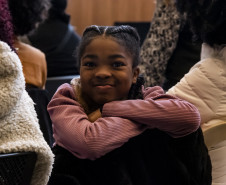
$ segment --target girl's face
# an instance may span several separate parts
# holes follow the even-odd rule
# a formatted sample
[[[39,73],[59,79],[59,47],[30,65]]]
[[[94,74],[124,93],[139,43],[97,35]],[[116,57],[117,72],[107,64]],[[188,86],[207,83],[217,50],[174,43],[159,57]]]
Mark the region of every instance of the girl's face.
[[[120,45],[115,41],[109,38],[97,37],[99,38],[94,39],[90,44],[86,46],[84,53],[81,58],[80,76],[82,91],[82,95],[92,103],[99,105],[101,105],[110,101],[127,99],[128,94],[132,83],[136,83],[136,80],[139,74],[139,70],[136,66],[133,70],[132,65],[133,60],[131,56],[127,53],[124,47]]]

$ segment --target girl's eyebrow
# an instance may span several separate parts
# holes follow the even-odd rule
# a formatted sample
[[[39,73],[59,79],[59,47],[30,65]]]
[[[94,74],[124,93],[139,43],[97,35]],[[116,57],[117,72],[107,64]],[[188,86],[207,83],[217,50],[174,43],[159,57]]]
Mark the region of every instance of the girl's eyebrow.
[[[110,59],[121,58],[125,59],[126,57],[122,55],[118,54],[113,55],[109,56]]]
[[[83,55],[82,59],[89,58],[93,59],[97,59],[98,57],[96,55],[90,54],[88,54],[84,56]]]
[[[120,54],[115,54],[108,57],[110,59],[121,58],[125,59],[126,57]],[[84,56],[83,55],[82,59],[89,58],[93,59],[97,59],[99,57],[97,56],[92,54],[88,54]]]

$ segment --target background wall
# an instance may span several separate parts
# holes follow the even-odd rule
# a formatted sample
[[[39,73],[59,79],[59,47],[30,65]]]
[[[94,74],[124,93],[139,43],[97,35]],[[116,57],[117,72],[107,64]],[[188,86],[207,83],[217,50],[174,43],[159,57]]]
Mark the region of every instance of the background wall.
[[[112,25],[116,22],[150,22],[153,16],[155,5],[155,0],[68,0],[67,13],[71,15],[71,24],[76,27],[77,32],[81,35],[83,31],[87,26],[95,24],[98,25]]]

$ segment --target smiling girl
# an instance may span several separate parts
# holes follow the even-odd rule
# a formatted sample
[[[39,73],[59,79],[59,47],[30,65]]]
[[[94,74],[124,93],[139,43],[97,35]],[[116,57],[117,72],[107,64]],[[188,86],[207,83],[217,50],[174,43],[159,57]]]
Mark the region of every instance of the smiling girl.
[[[80,64],[80,79],[73,79],[71,84],[64,84],[59,87],[48,106],[48,110],[53,123],[53,130],[55,142],[53,149],[56,156],[52,178],[50,183],[54,184],[59,183],[63,176],[70,177],[74,185],[78,181],[80,185],[109,184],[117,185],[122,184],[150,184],[150,179],[155,175],[146,174],[140,175],[144,169],[135,165],[136,177],[126,170],[129,165],[125,161],[131,164],[135,162],[133,158],[121,161],[126,153],[130,151],[125,143],[131,143],[130,139],[142,134],[148,130],[157,130],[162,132],[170,138],[179,138],[190,134],[198,129],[200,120],[199,112],[192,104],[172,96],[164,94],[164,92],[159,86],[142,89],[142,79],[139,75],[139,37],[135,29],[129,26],[90,26],[84,31],[80,46],[77,51]],[[137,149],[141,144],[134,144],[134,149],[142,156],[144,151],[151,146],[142,139],[144,149]],[[171,179],[169,184],[185,184],[186,178],[178,178],[178,183]],[[146,161],[144,166],[150,167],[148,162]],[[176,167],[178,173],[182,173],[180,169]],[[164,178],[158,182],[163,183]],[[128,156],[132,155],[132,151]]]

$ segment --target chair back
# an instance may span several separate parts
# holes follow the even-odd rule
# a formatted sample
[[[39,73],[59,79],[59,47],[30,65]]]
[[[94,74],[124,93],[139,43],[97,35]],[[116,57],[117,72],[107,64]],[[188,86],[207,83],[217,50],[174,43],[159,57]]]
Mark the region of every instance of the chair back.
[[[45,89],[49,92],[50,100],[54,94],[59,86],[65,83],[70,83],[70,81],[74,78],[80,78],[80,75],[70,75],[66,76],[62,76],[48,77],[46,83]]]
[[[3,185],[30,185],[30,183],[32,176],[34,168],[37,158],[37,156],[35,152],[17,152],[19,153],[14,153],[0,154],[0,184]]]

